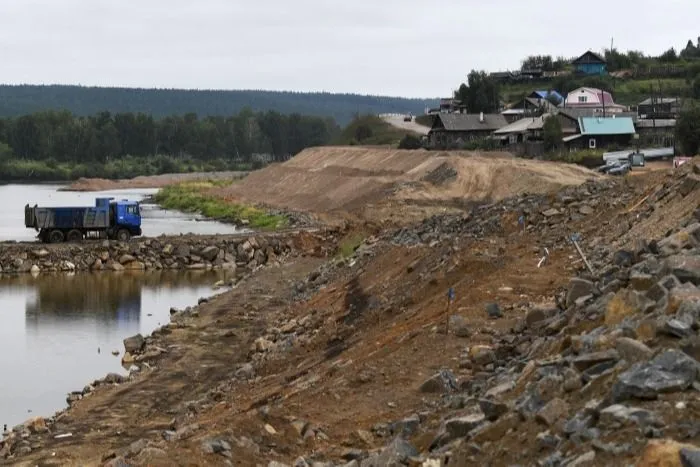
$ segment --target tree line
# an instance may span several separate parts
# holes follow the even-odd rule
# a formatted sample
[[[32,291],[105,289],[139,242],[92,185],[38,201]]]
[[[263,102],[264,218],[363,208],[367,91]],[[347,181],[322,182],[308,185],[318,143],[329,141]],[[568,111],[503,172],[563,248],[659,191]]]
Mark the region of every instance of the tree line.
[[[347,125],[356,114],[401,113],[421,114],[426,107],[434,107],[438,99],[412,99],[397,97],[321,92],[310,93],[279,91],[247,90],[201,90],[120,88],[55,85],[0,85],[0,117],[15,117],[51,109],[65,109],[79,116],[90,116],[105,110],[114,113],[145,113],[160,118],[194,112],[201,117],[236,114],[248,108],[256,112],[276,111],[285,114],[296,114],[334,118],[341,125]]]
[[[273,160],[283,160],[307,147],[327,144],[340,129],[332,118],[311,117],[298,114],[284,115],[274,111],[255,113],[247,108],[238,114],[231,116],[211,116],[200,118],[195,114],[175,115],[159,119],[144,113],[117,113],[103,112],[87,117],[76,116],[67,111],[45,111],[13,118],[0,119],[0,143],[7,146],[2,153],[5,160],[16,158],[26,160],[84,163],[104,163],[127,156],[139,158],[161,155],[205,161],[220,159],[249,162],[254,154],[269,154]]]

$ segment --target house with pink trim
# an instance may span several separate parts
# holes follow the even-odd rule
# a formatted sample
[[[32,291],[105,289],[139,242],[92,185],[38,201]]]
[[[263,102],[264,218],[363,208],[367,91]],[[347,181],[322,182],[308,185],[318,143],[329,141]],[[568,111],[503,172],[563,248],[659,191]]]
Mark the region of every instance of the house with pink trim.
[[[594,88],[582,87],[568,93],[566,97],[560,106],[566,108],[591,109],[596,113],[607,114],[615,114],[627,111],[627,107],[615,103],[612,96],[609,92]]]

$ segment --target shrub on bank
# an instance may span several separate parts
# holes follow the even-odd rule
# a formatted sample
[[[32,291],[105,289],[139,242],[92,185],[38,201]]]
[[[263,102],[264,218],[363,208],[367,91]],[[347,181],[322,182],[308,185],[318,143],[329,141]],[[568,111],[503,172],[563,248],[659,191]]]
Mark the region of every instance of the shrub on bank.
[[[253,228],[264,230],[272,230],[285,226],[287,219],[283,216],[270,214],[258,208],[228,202],[209,193],[212,188],[230,183],[226,181],[212,181],[208,182],[191,182],[167,186],[159,190],[155,197],[155,201],[165,209],[174,209],[186,212],[198,213],[208,218],[239,224],[247,222]]]
[[[145,158],[127,157],[111,160],[104,163],[91,162],[87,163],[61,162],[51,159],[43,161],[16,159],[0,159],[0,181],[45,182],[51,181],[56,182],[77,180],[82,177],[116,179],[127,179],[139,176],[147,176],[171,173],[206,172],[233,170],[247,171],[253,168],[250,164],[235,163],[227,160],[198,161],[188,158],[178,158],[162,155]]]

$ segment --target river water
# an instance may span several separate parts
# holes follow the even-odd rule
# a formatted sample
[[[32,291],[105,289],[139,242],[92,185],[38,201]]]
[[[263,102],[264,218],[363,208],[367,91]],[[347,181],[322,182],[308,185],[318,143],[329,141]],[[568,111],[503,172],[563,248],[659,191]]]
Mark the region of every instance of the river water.
[[[216,293],[211,286],[218,281],[230,279],[230,271],[157,271],[148,272],[54,274],[0,276],[0,430],[4,423],[11,427],[37,415],[48,416],[65,407],[67,392],[77,390],[111,372],[128,373],[121,365],[124,338],[139,333],[146,335],[169,321],[170,307],[183,308],[197,303],[198,298]],[[34,241],[35,232],[24,227],[24,205],[28,203],[49,206],[76,206],[93,205],[95,196],[113,196],[118,199],[138,200],[153,194],[156,190],[119,190],[96,193],[59,192],[53,185],[0,185],[0,240]],[[143,232],[148,236],[185,233],[214,234],[235,232],[234,227],[216,222],[199,221],[192,215],[162,210],[152,205],[143,205]],[[120,356],[112,356],[113,350],[119,350]]]
[[[37,232],[24,226],[24,208],[25,204],[44,206],[93,206],[96,197],[113,197],[117,199],[141,200],[156,193],[157,189],[133,189],[96,192],[68,192],[58,191],[59,185],[0,185],[0,241],[14,240],[19,241],[35,241]],[[238,232],[234,226],[217,222],[205,221],[196,215],[161,209],[154,204],[142,204],[142,225],[143,235],[151,237],[163,234],[174,235],[191,233],[198,234],[228,234]]]

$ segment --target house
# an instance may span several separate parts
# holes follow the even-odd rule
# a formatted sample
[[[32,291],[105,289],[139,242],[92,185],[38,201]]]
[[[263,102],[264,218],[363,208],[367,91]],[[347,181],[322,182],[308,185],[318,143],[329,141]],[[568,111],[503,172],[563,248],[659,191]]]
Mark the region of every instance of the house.
[[[542,136],[544,121],[552,115],[548,113],[538,116],[526,117],[516,121],[506,126],[494,131],[494,138],[499,139],[505,144],[513,144],[522,143],[531,140],[540,140]]]
[[[581,56],[571,62],[577,74],[590,75],[603,75],[607,74],[607,63],[605,59],[599,55],[589,50]]]
[[[638,113],[640,119],[674,119],[678,117],[681,109],[681,100],[675,96],[670,98],[648,98],[638,104]]]
[[[613,116],[608,118],[598,117],[580,117],[578,120],[578,126],[579,132],[573,135],[564,137],[563,140],[570,149],[594,149],[615,146],[620,146],[624,147],[630,145],[636,132],[633,119],[629,117],[617,117]]]
[[[635,123],[636,132],[640,135],[640,140],[646,145],[666,147],[674,146],[676,119],[638,119]]]
[[[483,139],[491,136],[494,131],[507,125],[507,122],[504,116],[499,114],[491,114],[442,113],[435,115],[433,120],[433,124],[428,134],[428,139],[430,147],[438,147],[443,148],[456,147],[468,141]]]
[[[581,87],[569,92],[561,105],[559,106],[567,108],[582,108],[593,109],[597,112],[604,115],[620,113],[626,111],[627,107],[615,103],[612,96],[609,92],[595,88]]]
[[[545,91],[535,91],[512,105],[500,113],[506,118],[509,124],[525,117],[539,116],[546,112],[554,112],[557,107],[539,93],[548,93]]]

